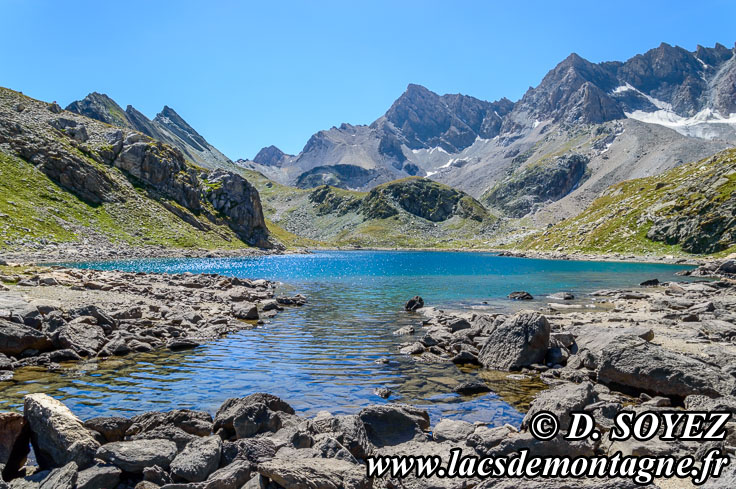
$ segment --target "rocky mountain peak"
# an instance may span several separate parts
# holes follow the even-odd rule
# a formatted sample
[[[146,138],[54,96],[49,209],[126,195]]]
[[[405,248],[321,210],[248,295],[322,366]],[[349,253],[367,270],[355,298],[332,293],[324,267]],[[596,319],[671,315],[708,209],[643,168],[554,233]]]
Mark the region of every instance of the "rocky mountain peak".
[[[209,168],[232,168],[232,162],[225,156],[210,144],[172,108],[165,105],[160,113],[152,120],[148,119],[145,115],[130,105],[126,107],[125,111],[111,98],[106,95],[93,92],[82,100],[71,103],[67,110],[116,126],[136,130],[152,138],[159,140],[176,148],[183,152],[185,156],[198,165]]]
[[[121,107],[111,98],[108,95],[96,92],[92,92],[82,100],[73,102],[66,107],[66,110],[109,124],[124,127],[131,127]]]
[[[375,122],[372,126],[378,128],[389,125],[388,131],[398,136],[400,141],[411,149],[440,147],[449,152],[457,152],[471,145],[477,137],[488,138],[495,136],[500,125],[500,118],[511,110],[513,105],[510,101],[488,102],[464,95],[456,94],[439,95],[420,85],[409,84],[406,90],[394,103],[382,118]]]
[[[272,145],[267,147],[262,148],[252,160],[257,163],[268,166],[279,166],[287,155],[281,151],[278,147]]]

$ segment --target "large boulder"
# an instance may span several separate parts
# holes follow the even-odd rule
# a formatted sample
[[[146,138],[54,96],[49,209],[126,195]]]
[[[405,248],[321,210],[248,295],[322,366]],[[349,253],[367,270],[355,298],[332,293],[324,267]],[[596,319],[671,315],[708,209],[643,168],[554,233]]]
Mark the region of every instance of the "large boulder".
[[[0,353],[11,355],[18,355],[27,350],[45,351],[52,348],[51,340],[41,332],[34,329],[28,326],[11,322],[0,318]]]
[[[172,475],[177,478],[191,482],[199,482],[203,481],[218,468],[220,461],[222,445],[222,441],[219,436],[214,435],[208,437],[197,439],[192,442],[180,453],[176,457],[172,462],[170,467]]]
[[[167,426],[172,426],[180,429],[192,435],[199,436],[206,436],[212,433],[213,420],[211,415],[204,411],[198,411],[186,409],[178,409],[166,412],[149,412],[138,415],[130,419],[131,423],[126,432],[126,436],[132,436],[152,431]]]
[[[285,489],[302,489],[306,488],[325,489],[372,489],[372,482],[367,478],[365,467],[335,458],[298,458],[294,459],[277,459],[263,463],[258,466],[258,473]]]
[[[706,363],[683,354],[674,352],[640,339],[631,338],[610,344],[601,351],[597,372],[598,382],[609,385],[621,386],[639,391],[683,398],[689,395],[699,394],[715,397],[732,393],[734,382],[732,378],[721,371]]]
[[[423,430],[429,427],[424,415],[407,406],[401,405],[374,405],[362,409],[358,415],[360,419],[364,424],[369,439],[372,444],[378,447],[390,446],[414,440],[427,440]]]
[[[107,341],[104,331],[100,326],[79,322],[71,322],[61,326],[56,334],[55,342],[58,348],[66,349],[70,349],[83,356],[92,356],[100,350],[104,346]]]
[[[357,415],[344,415],[340,416],[333,416],[319,417],[309,421],[307,425],[310,433],[317,435],[328,435],[334,438],[354,456],[358,459],[363,459],[371,453],[372,448],[368,438],[365,426],[361,420]]]
[[[295,413],[292,407],[287,403],[278,397],[270,394],[262,393],[255,393],[242,398],[231,398],[226,400],[217,411],[214,420],[213,431],[218,433],[221,429],[226,438],[234,436],[235,432],[233,424],[234,419],[238,414],[241,409],[252,404],[259,403],[265,404],[271,411],[282,412],[289,414]]]
[[[177,454],[177,445],[172,441],[160,439],[152,440],[137,440],[109,443],[99,448],[96,457],[103,461],[116,466],[126,472],[138,474],[142,473],[143,469],[156,465],[167,470]]]
[[[517,370],[526,366],[544,361],[549,343],[551,327],[545,316],[536,312],[522,311],[505,321],[491,332],[479,355],[479,361],[487,368],[505,370]]]
[[[550,412],[556,416],[560,423],[560,427],[564,432],[569,427],[571,418],[570,412],[582,411],[585,406],[596,402],[597,396],[593,388],[593,384],[589,382],[585,382],[580,384],[568,383],[562,384],[542,392],[534,399],[529,409],[522,422],[522,429],[527,428],[531,420],[536,414],[544,411]]]
[[[91,466],[99,444],[95,439],[91,431],[84,427],[81,421],[62,403],[45,394],[30,394],[25,397],[24,404],[24,415],[29,425],[31,433],[31,440],[37,461],[42,468],[49,468],[62,466],[74,461],[80,469]]]
[[[29,452],[29,433],[28,426],[23,415],[18,413],[4,412],[0,414],[0,470],[2,477],[6,480],[16,476],[23,465]]]
[[[280,417],[277,412],[270,410],[266,404],[262,403],[254,403],[240,409],[233,420],[233,425],[236,436],[238,439],[250,437],[260,433],[269,432],[276,432],[281,428],[282,422]]]

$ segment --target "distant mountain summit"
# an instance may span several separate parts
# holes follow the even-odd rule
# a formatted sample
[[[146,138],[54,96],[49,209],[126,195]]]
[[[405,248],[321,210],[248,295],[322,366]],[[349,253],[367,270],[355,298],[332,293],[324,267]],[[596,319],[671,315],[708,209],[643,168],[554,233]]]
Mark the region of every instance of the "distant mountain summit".
[[[296,156],[287,156],[268,147],[253,160],[239,162],[281,183],[306,188],[327,184],[355,190],[369,190],[380,184],[410,176],[424,176],[463,190],[498,212],[513,217],[531,216],[542,225],[576,214],[611,185],[627,179],[657,174],[686,162],[706,157],[736,144],[736,51],[720,44],[691,51],[664,43],[658,47],[624,61],[592,63],[574,52],[547,73],[538,85],[529,89],[517,103],[504,98],[492,103],[462,94],[437,94],[422,86],[411,83],[384,114],[369,126],[345,124],[315,133]]]
[[[291,157],[291,155],[287,155],[275,146],[272,145],[267,147],[262,148],[253,159],[254,162],[266,166],[280,166],[286,160]]]
[[[173,109],[167,106],[151,121],[143,114],[130,105],[124,111],[111,97],[93,91],[82,100],[73,102],[67,106],[66,110],[113,125],[139,131],[153,138],[168,144],[178,149],[194,163],[207,168],[232,168],[232,162],[218,150],[210,144]]]

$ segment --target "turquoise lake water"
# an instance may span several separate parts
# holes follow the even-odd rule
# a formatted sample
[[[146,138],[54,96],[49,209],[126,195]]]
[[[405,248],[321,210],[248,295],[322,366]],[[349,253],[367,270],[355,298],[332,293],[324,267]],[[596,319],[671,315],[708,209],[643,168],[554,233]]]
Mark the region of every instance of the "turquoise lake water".
[[[401,343],[421,337],[421,317],[402,311],[403,302],[415,295],[421,295],[427,305],[450,308],[472,307],[484,310],[509,310],[520,307],[539,308],[547,294],[569,290],[585,301],[588,293],[601,288],[635,287],[645,279],[673,280],[683,266],[654,264],[559,261],[501,257],[488,253],[385,251],[326,251],[310,254],[218,259],[159,259],[76,264],[88,268],[177,273],[211,273],[279,281],[279,293],[306,295],[310,303],[301,308],[289,308],[260,328],[237,333],[187,352],[141,354],[85,364],[56,373],[18,372],[16,383],[0,387],[0,409],[19,407],[26,392],[46,392],[62,400],[82,418],[186,407],[214,411],[227,398],[259,391],[280,395],[299,411],[311,414],[323,409],[334,413],[353,412],[368,404],[387,402],[372,393],[375,387],[387,387],[393,391],[390,402],[404,402],[427,407],[435,423],[441,417],[519,425],[529,394],[538,384],[508,380],[504,374],[444,365],[420,364],[398,353]],[[451,391],[459,382],[481,377],[495,392],[478,397],[461,397]],[[519,305],[504,298],[509,291],[526,290],[539,299]],[[392,332],[410,323],[418,327],[414,338],[393,336]],[[375,363],[384,356],[390,363]]]

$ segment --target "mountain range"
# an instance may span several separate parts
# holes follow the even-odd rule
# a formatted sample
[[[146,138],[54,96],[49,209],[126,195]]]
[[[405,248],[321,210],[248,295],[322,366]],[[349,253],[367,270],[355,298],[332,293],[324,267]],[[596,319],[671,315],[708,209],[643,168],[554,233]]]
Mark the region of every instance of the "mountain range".
[[[153,200],[144,202],[152,217],[163,204],[178,227],[184,221],[199,229],[217,228],[228,240],[232,232],[247,243],[265,242],[266,226],[275,240],[299,245],[424,246],[494,246],[512,243],[559,243],[536,234],[550,226],[570,232],[564,222],[583,222],[602,213],[601,199],[615,191],[622,182],[655,177],[736,146],[736,49],[717,44],[692,51],[665,44],[623,62],[592,63],[572,53],[515,102],[505,98],[492,102],[461,94],[439,95],[420,85],[410,84],[383,116],[368,125],[343,124],[314,134],[298,154],[290,156],[271,144],[249,159],[229,160],[168,105],[151,120],[130,105],[124,110],[106,94],[92,93],[62,109],[5,91],[4,142],[0,140],[0,151],[16,164],[18,179],[28,164],[84,200],[109,207],[141,197],[129,190],[142,182],[137,173],[148,168],[148,155],[135,160],[138,167],[130,169],[122,153],[111,152],[104,140],[116,140],[116,127],[135,151],[154,151],[157,169],[174,162],[190,176],[187,185],[172,177],[147,175],[143,182]],[[655,226],[659,231],[641,235],[644,244],[663,235],[666,242],[686,243],[700,225],[698,220],[689,220],[677,241],[669,237],[669,224]],[[64,159],[80,162],[70,179],[52,158],[62,134]],[[730,249],[730,233],[717,235],[718,246],[689,247],[697,253]],[[236,215],[217,217],[244,192],[251,202]],[[638,214],[636,225],[654,226],[648,211]],[[108,168],[100,174],[96,161],[124,171],[125,180]],[[86,132],[100,135],[91,151]],[[711,195],[712,188],[702,192],[684,189],[690,195]],[[192,242],[208,241],[196,233],[186,237]],[[31,151],[42,140],[43,158]],[[13,233],[34,224],[26,219]],[[128,233],[121,221],[115,233]],[[127,188],[124,199],[116,188]],[[201,221],[200,206],[208,208]],[[40,126],[32,122],[34,117],[45,122]],[[167,181],[178,190],[172,194]]]
[[[424,176],[466,191],[500,213],[516,218],[529,214],[542,223],[573,215],[610,185],[632,178],[643,177],[710,155],[736,144],[736,57],[733,50],[719,44],[690,51],[664,44],[624,62],[591,63],[574,53],[567,57],[515,103],[505,98],[491,103],[461,94],[439,95],[421,86],[410,84],[384,115],[368,126],[344,124],[314,134],[298,155],[289,155],[272,146],[263,149],[251,160],[237,160],[237,164],[259,172],[280,183],[305,188],[325,184],[364,191],[388,181],[409,176]],[[553,182],[564,182],[558,191],[547,192],[545,178],[551,177]]]

